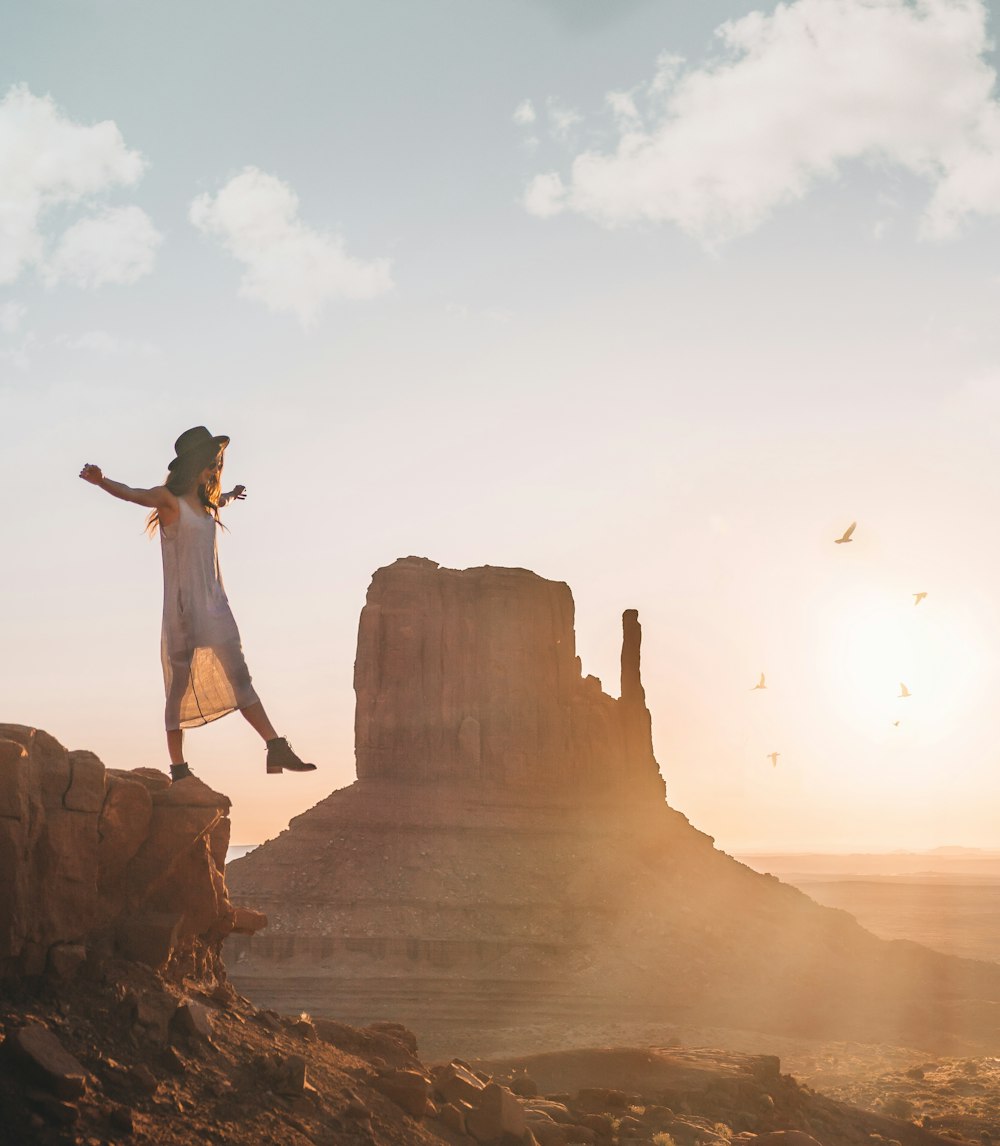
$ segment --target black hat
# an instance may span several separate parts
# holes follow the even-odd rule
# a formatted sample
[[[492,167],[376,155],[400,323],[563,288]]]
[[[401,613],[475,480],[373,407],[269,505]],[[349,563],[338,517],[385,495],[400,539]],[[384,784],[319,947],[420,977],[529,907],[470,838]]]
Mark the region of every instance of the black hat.
[[[172,470],[176,466],[183,456],[197,450],[206,450],[210,446],[216,451],[223,449],[230,443],[230,437],[223,435],[213,436],[205,426],[197,426],[183,432],[175,443],[175,458],[168,464],[168,470]]]

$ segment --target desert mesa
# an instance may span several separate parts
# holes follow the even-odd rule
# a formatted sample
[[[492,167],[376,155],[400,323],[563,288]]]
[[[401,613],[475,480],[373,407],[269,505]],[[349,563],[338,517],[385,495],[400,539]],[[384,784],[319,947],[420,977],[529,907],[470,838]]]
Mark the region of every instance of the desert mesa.
[[[735,861],[672,805],[657,761],[640,670],[641,630],[635,610],[624,611],[620,696],[608,695],[597,678],[585,675],[575,649],[573,596],[568,586],[525,570],[491,567],[455,570],[409,556],[375,572],[361,614],[355,667],[357,780],[292,820],[287,830],[228,867],[233,902],[266,912],[267,930],[226,940],[227,967],[238,989],[271,1006],[364,1023],[390,1016],[420,1031],[425,1046],[473,1054],[552,1049],[560,1031],[580,1046],[600,1040],[611,1026],[658,1023],[734,1028],[814,1039],[900,1044],[942,1054],[996,1053],[1000,1045],[1000,965],[945,956],[912,942],[879,940],[843,911],[822,907],[796,889]]]

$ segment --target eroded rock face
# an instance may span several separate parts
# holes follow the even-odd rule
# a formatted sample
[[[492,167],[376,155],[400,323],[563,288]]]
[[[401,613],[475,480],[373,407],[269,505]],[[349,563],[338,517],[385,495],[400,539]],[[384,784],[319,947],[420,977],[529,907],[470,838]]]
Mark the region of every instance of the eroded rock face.
[[[355,669],[357,773],[360,780],[445,781],[461,785],[538,786],[663,797],[663,784],[652,750],[649,716],[639,674],[639,626],[635,611],[625,614],[621,700],[606,695],[595,677],[584,677],[575,649],[574,604],[569,587],[521,569],[487,567],[462,570],[444,569],[428,559],[409,557],[375,572],[361,616]]]
[[[230,902],[223,875],[229,838],[228,799],[194,779],[171,786],[165,775],[146,768],[130,772],[108,770],[91,751],[68,751],[45,731],[20,725],[0,724],[0,957],[0,976],[50,973],[65,977],[84,960],[88,946],[102,946],[175,974],[220,974],[221,940],[238,926],[242,933],[267,921],[258,912],[236,911]]]

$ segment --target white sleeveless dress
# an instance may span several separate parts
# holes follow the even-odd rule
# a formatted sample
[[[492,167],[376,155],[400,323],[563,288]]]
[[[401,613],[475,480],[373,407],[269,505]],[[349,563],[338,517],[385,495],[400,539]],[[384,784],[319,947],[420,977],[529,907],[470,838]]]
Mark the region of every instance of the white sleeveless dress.
[[[199,726],[258,701],[243,654],[239,632],[223,587],[218,563],[215,520],[210,514],[194,509],[182,498],[178,498],[180,516],[172,526],[160,527],[164,590],[161,654],[166,696],[165,721],[167,731]]]

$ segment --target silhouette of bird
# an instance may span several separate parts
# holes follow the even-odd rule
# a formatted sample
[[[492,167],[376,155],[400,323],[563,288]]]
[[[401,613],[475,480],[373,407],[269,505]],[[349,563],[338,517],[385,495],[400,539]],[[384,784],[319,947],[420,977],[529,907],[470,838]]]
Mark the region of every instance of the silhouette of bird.
[[[903,682],[900,682],[900,692],[898,698],[907,698],[911,696],[911,692]]]
[[[919,605],[922,600],[927,597],[927,592],[918,592],[912,594],[914,598],[914,604],[915,606]]]
[[[759,681],[756,685],[752,686],[751,691],[759,689],[766,689],[767,687],[765,680],[765,674],[761,672]]]
[[[772,767],[776,767],[777,759],[781,754],[777,752],[773,752],[765,755],[770,759],[772,763]]]
[[[893,722],[893,726],[897,728],[900,724],[900,722],[901,721],[897,720]]]
[[[836,544],[850,543],[852,540],[852,536],[851,536],[855,529],[857,524],[856,522],[852,522],[841,537],[835,540]]]

